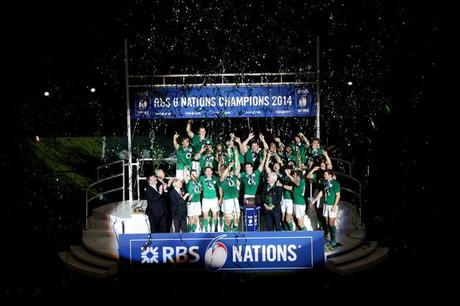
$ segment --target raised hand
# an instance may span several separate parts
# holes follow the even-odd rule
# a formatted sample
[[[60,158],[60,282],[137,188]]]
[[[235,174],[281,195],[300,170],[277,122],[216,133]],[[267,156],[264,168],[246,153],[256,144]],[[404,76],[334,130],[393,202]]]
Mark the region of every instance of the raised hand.
[[[265,206],[266,210],[269,210],[270,211],[274,209],[274,206],[270,206],[264,203],[264,208]]]

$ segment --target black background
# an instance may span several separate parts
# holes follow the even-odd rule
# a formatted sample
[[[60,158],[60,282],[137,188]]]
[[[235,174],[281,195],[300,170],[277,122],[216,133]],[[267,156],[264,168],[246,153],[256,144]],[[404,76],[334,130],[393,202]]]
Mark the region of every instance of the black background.
[[[233,300],[225,294],[236,291],[243,296],[256,294],[264,301],[283,298],[281,292],[296,290],[317,297],[345,292],[358,296],[365,292],[375,293],[377,297],[390,297],[388,293],[397,291],[409,295],[421,296],[442,288],[441,272],[450,272],[444,253],[457,240],[441,218],[443,209],[433,182],[441,175],[435,164],[448,162],[442,154],[443,149],[436,146],[436,120],[440,115],[440,40],[439,9],[436,3],[397,1],[350,1],[343,5],[337,1],[295,2],[248,1],[243,3],[226,1],[193,2],[173,1],[102,3],[69,1],[61,3],[41,2],[15,5],[7,10],[5,45],[8,55],[4,60],[8,70],[7,92],[14,95],[3,102],[9,115],[3,121],[2,135],[7,139],[1,162],[5,180],[6,210],[4,242],[6,281],[2,291],[8,296],[61,297],[79,298],[83,292],[99,293],[106,297],[129,297],[131,293],[141,296],[158,291],[174,300],[185,303],[197,287],[221,284],[210,296],[219,304],[231,304]],[[345,278],[320,275],[301,275],[261,278],[250,275],[232,275],[224,276],[163,274],[159,277],[148,275],[127,275],[111,281],[95,281],[68,274],[54,255],[63,246],[64,235],[53,227],[44,226],[53,214],[28,203],[32,192],[35,198],[49,198],[39,182],[30,180],[21,157],[21,142],[40,134],[45,137],[93,135],[100,131],[90,111],[88,89],[94,86],[104,115],[103,133],[107,135],[124,135],[123,38],[128,37],[133,44],[133,71],[163,73],[254,72],[296,70],[305,63],[314,63],[314,50],[302,53],[303,37],[313,39],[320,34],[322,42],[322,97],[325,104],[322,122],[323,137],[343,150],[344,157],[353,158],[358,165],[371,165],[371,176],[362,176],[367,186],[366,222],[371,236],[392,248],[392,257],[373,271]],[[45,90],[53,92],[52,102],[42,97]],[[290,293],[287,299],[298,300],[298,295]],[[203,21],[197,21],[198,12],[203,12]],[[375,129],[369,125],[369,117],[376,123]],[[66,116],[56,115],[56,110],[63,110]],[[352,89],[346,84],[349,79],[354,82]],[[191,286],[193,276],[200,281]],[[176,122],[180,129],[186,122]],[[446,237],[450,244],[440,244]],[[145,42],[152,36],[153,44]],[[66,212],[61,207],[56,214]],[[349,104],[354,98],[358,103]]]

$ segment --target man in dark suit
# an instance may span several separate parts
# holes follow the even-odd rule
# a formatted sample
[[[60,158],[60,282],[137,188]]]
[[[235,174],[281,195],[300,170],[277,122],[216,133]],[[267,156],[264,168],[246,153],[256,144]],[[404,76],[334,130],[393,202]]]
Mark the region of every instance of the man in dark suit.
[[[170,232],[172,224],[171,207],[169,203],[169,199],[168,192],[172,187],[171,186],[172,181],[169,181],[166,177],[165,172],[161,169],[156,169],[155,171],[155,175],[157,178],[157,184],[158,190],[162,185],[163,187],[163,191],[161,200],[163,201],[162,205],[167,208],[166,209],[166,232]]]
[[[276,184],[278,177],[276,173],[273,172],[268,174],[267,183],[264,187],[261,199],[263,202],[265,213],[266,231],[281,231],[281,204],[283,191],[281,187]]]
[[[171,188],[168,194],[170,205],[171,205],[172,219],[174,226],[174,230],[176,233],[183,232],[187,232],[187,204],[185,199],[189,198],[189,193],[183,194],[182,189],[182,181],[176,178],[177,179],[173,179],[172,184],[173,188]]]
[[[148,215],[150,226],[150,233],[163,233],[167,232],[166,223],[166,218],[167,212],[165,202],[162,198],[163,190],[163,185],[158,185],[158,180],[154,175],[148,176],[148,185],[145,190],[146,197],[147,201],[147,205],[146,214]]]

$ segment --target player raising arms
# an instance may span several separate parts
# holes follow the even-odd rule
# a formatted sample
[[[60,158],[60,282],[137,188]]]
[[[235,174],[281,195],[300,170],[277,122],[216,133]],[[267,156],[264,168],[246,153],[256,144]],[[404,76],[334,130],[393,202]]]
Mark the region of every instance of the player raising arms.
[[[300,230],[306,230],[303,220],[306,212],[305,191],[305,181],[302,176],[302,172],[298,170],[295,170],[292,175],[287,172],[286,173],[287,178],[292,182],[292,186],[286,185],[283,186],[283,189],[292,190],[293,201],[294,207],[294,213]]]
[[[201,203],[200,201],[202,188],[198,181],[197,170],[193,169],[190,172],[190,177],[185,176],[186,189],[190,196],[190,202],[187,203],[187,216],[189,219],[189,232],[195,232],[197,228],[198,219],[201,214]]]
[[[180,146],[177,141],[180,135],[176,132],[173,137],[173,145],[175,149],[176,159],[177,157],[176,172],[176,178],[183,180],[185,179],[184,172],[190,171],[192,167],[192,158],[193,154],[192,149],[190,145],[190,141],[187,137],[182,139],[182,145]]]
[[[223,212],[225,221],[224,226],[224,232],[233,231],[231,230],[238,231],[238,226],[240,214],[239,201],[239,191],[238,189],[240,182],[235,174],[238,174],[239,169],[234,170],[235,162],[231,160],[227,167],[223,166],[224,167],[221,175],[220,174],[219,195],[219,203],[221,206],[221,211]]]
[[[203,193],[202,204],[203,220],[202,227],[202,231],[207,232],[210,224],[209,211],[212,210],[212,217],[213,225],[210,226],[211,230],[217,232],[218,230],[218,216],[219,208],[217,191],[219,180],[216,176],[213,176],[213,171],[211,167],[205,167],[204,170],[204,175],[199,177],[199,182],[202,187]]]

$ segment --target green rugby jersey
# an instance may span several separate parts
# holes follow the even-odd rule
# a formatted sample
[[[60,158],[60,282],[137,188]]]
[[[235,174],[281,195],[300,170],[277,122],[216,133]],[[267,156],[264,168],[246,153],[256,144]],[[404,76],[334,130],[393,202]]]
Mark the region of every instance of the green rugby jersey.
[[[190,202],[200,202],[201,198],[201,193],[202,189],[200,184],[199,183],[192,180],[190,180],[186,185],[186,189],[187,191],[191,196]]]
[[[245,172],[241,172],[241,181],[244,185],[245,189],[244,193],[247,195],[255,195],[257,191],[258,185],[259,185],[261,172],[257,169],[253,172],[253,173],[249,175]]]
[[[175,151],[177,160],[177,169],[180,170],[184,170],[184,168],[191,169],[192,162],[193,156],[192,147],[184,148],[181,145],[180,148]]]
[[[199,181],[203,191],[203,198],[208,199],[214,199],[218,197],[217,190],[218,182],[218,178],[214,176],[210,178],[206,178],[205,176],[200,176]]]
[[[334,205],[336,198],[336,193],[340,193],[340,184],[339,182],[335,180],[328,181],[330,182],[325,181],[324,186],[324,204],[329,205]]]
[[[301,179],[298,186],[293,185],[293,203],[299,205],[304,205],[306,204],[305,199],[305,180],[303,179]]]
[[[232,199],[234,198],[238,198],[239,194],[238,188],[237,185],[237,178],[234,174],[233,176],[227,176],[224,180],[219,183],[219,187],[222,188],[224,195],[224,200]]]

